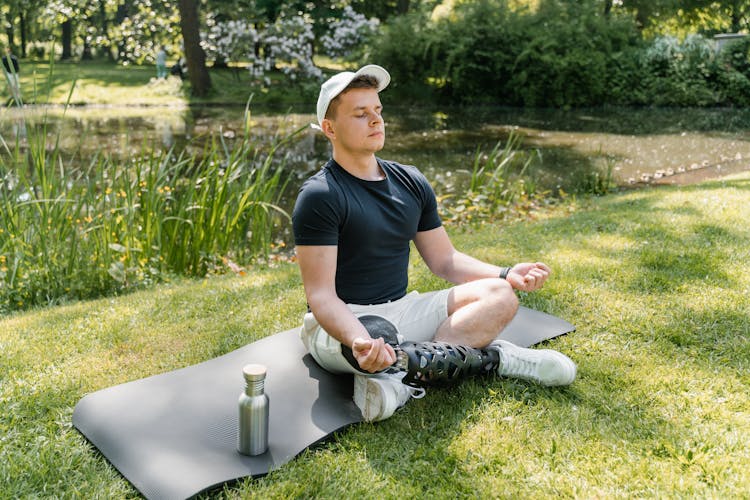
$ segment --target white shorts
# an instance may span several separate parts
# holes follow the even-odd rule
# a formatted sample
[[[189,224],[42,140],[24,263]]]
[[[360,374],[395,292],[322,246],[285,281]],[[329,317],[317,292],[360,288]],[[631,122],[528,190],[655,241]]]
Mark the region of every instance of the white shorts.
[[[447,305],[450,288],[421,294],[414,291],[395,301],[373,305],[347,304],[355,316],[374,315],[382,316],[394,324],[403,340],[420,342],[432,340],[439,327],[448,317],[448,309]],[[362,373],[352,366],[342,354],[340,342],[325,332],[320,326],[312,313],[306,313],[299,337],[318,364],[327,370],[336,373]]]

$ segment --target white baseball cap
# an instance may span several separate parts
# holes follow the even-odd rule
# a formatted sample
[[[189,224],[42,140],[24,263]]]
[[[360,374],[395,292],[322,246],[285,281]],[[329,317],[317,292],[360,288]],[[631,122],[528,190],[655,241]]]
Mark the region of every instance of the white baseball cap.
[[[367,65],[354,72],[347,71],[339,73],[333,76],[322,84],[317,104],[317,112],[318,126],[312,126],[319,129],[322,124],[331,101],[343,91],[355,78],[365,75],[375,77],[378,81],[377,91],[379,92],[386,88],[390,82],[390,75],[385,69],[377,65]]]

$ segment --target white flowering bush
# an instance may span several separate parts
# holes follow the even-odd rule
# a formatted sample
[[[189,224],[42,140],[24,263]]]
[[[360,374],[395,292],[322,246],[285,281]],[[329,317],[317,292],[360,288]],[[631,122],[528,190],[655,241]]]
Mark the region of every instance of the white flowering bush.
[[[351,59],[356,57],[357,49],[363,47],[366,43],[377,31],[380,24],[378,18],[372,18],[368,20],[365,16],[354,11],[351,6],[347,5],[344,9],[341,18],[334,21],[329,24],[330,30],[321,39],[322,46],[326,54],[335,58]]]
[[[209,59],[223,59],[227,61],[239,61],[247,59],[249,55],[254,54],[255,45],[260,42],[260,35],[251,22],[243,20],[232,20],[223,22],[210,21],[208,31],[202,34],[201,44]]]
[[[300,78],[317,79],[322,78],[322,72],[312,62],[314,37],[311,18],[306,15],[282,15],[271,25],[264,29],[259,29],[251,22],[242,20],[218,22],[209,19],[209,30],[202,34],[202,46],[211,60],[221,58],[228,62],[247,62],[248,70],[254,80],[268,85],[270,81],[266,75],[271,69],[278,68],[292,80]]]
[[[278,67],[293,80],[298,77],[318,79],[322,78],[322,71],[313,64],[313,44],[315,39],[312,27],[313,22],[309,15],[297,15],[291,16],[281,15],[267,31],[267,35],[264,40],[274,67]]]

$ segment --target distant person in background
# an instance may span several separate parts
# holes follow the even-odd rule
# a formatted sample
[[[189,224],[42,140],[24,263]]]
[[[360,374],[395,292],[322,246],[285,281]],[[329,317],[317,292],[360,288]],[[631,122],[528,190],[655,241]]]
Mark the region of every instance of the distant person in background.
[[[156,55],[156,60],[157,78],[163,79],[167,77],[167,68],[166,63],[167,55],[165,50],[163,46],[160,46],[158,51]]]
[[[20,67],[16,56],[12,54],[12,49],[7,46],[5,50],[6,54],[2,58],[2,62],[6,79],[12,96],[14,100],[19,103],[21,102],[21,96],[19,76]]]

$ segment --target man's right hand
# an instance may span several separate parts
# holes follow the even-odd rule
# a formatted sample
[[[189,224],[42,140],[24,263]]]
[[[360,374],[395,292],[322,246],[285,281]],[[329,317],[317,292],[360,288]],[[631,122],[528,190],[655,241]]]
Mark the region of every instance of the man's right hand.
[[[373,338],[356,338],[352,345],[352,352],[360,367],[367,372],[374,373],[387,369],[395,363],[397,359],[395,352],[391,346],[384,342],[383,338],[371,339]]]

